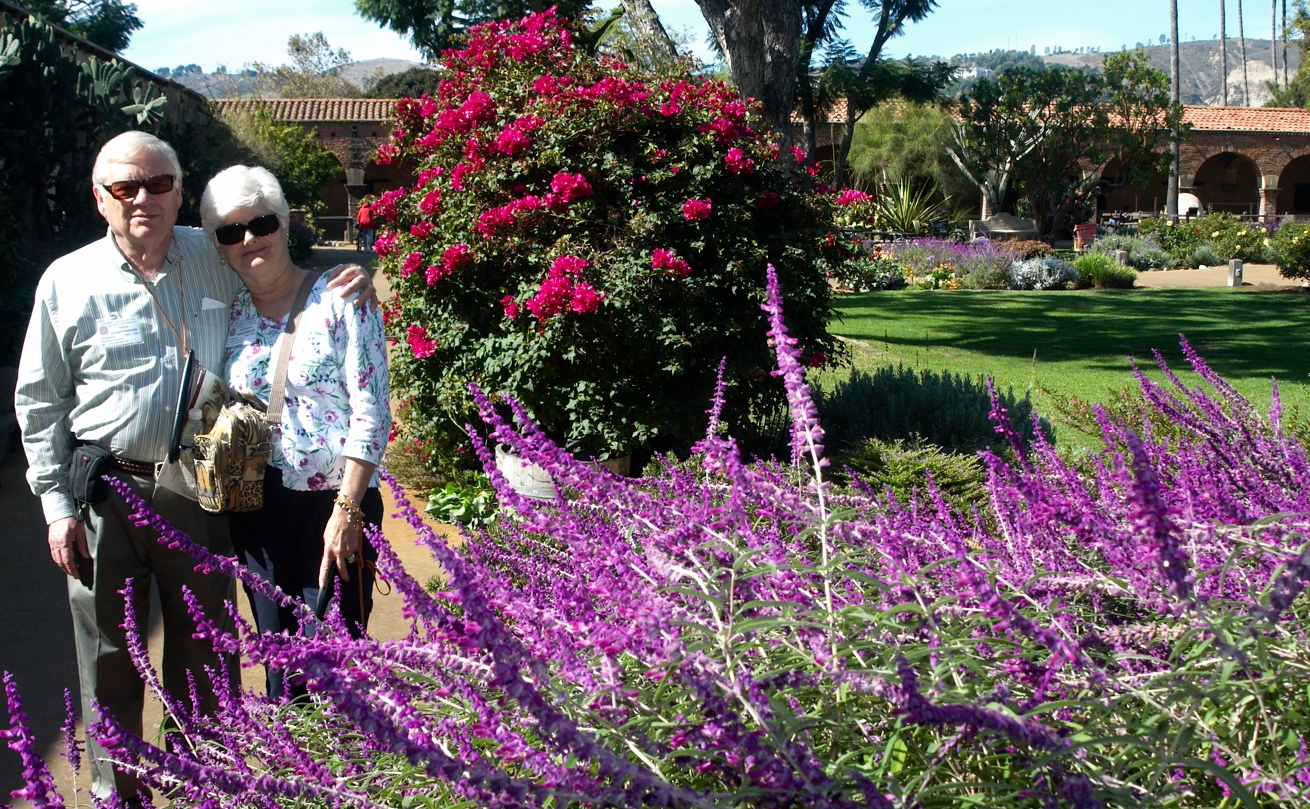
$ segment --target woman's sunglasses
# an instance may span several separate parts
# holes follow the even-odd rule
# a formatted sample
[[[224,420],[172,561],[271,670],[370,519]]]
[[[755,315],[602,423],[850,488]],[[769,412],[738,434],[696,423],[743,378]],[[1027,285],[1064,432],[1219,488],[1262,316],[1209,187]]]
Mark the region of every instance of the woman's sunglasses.
[[[137,180],[123,180],[101,185],[112,197],[121,201],[130,201],[135,199],[143,186],[150,195],[159,195],[169,192],[173,189],[175,178],[170,174],[160,174]]]
[[[214,235],[218,243],[222,245],[232,245],[243,241],[247,231],[258,237],[267,236],[277,231],[281,225],[278,215],[270,213],[255,218],[246,223],[234,223],[215,228]]]

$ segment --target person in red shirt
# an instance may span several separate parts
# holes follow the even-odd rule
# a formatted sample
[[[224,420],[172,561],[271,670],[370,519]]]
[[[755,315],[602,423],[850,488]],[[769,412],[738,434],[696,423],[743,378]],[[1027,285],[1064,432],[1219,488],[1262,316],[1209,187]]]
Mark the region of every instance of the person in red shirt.
[[[357,211],[358,240],[357,245],[360,249],[372,251],[376,231],[372,215],[370,204],[366,201],[361,203]]]

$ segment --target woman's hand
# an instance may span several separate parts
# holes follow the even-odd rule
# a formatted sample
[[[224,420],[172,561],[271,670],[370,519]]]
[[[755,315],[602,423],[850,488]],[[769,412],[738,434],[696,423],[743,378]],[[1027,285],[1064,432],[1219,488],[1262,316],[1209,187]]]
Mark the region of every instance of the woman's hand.
[[[343,581],[350,581],[350,569],[358,562],[357,555],[361,553],[363,539],[362,526],[342,506],[334,505],[332,513],[324,532],[324,549],[321,561],[318,580],[320,588],[329,587],[332,568],[336,567]]]
[[[339,265],[327,271],[327,289],[337,291],[343,299],[347,299],[358,292],[353,302],[356,307],[368,305],[370,312],[380,305],[376,289],[368,273],[360,265],[350,264],[348,265]]]

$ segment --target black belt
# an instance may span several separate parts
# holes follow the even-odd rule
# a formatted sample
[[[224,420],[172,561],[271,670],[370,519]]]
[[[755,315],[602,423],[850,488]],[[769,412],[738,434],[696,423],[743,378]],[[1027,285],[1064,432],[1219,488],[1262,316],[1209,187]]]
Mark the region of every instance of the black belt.
[[[155,464],[135,460],[111,455],[110,458],[110,464],[116,468],[133,474],[151,476],[155,475]]]

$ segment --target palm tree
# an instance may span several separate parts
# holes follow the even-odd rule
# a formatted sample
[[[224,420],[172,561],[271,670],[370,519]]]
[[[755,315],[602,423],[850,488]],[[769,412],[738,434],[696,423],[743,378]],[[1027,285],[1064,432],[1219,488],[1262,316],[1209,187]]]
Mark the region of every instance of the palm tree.
[[[1229,101],[1228,96],[1228,63],[1226,43],[1226,23],[1225,0],[1220,0],[1220,11],[1221,15],[1219,36],[1221,45],[1221,56],[1222,78],[1221,82],[1222,90],[1222,105],[1227,106]]]
[[[1278,85],[1278,64],[1277,37],[1278,30],[1277,23],[1278,0],[1271,0],[1271,57],[1274,80],[1274,84]]]
[[[1170,220],[1176,223],[1178,218],[1180,152],[1178,133],[1175,129],[1171,134],[1171,157],[1167,189],[1166,214]],[[1179,51],[1178,32],[1178,9],[1177,0],[1170,0],[1170,52],[1171,82],[1170,97],[1173,104],[1178,104],[1180,99]]]
[[[1250,106],[1249,89],[1249,80],[1247,66],[1247,62],[1246,45],[1244,35],[1244,30],[1242,0],[1237,0],[1240,55],[1242,64],[1243,86],[1244,93],[1243,98],[1243,106]]]

